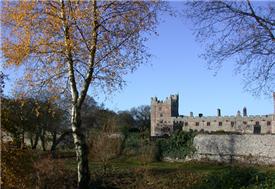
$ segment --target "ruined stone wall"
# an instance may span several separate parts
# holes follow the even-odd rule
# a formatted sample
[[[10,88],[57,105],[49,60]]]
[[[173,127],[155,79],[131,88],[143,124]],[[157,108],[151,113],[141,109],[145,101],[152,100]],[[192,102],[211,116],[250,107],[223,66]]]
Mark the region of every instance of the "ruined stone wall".
[[[244,134],[246,135],[226,134],[220,135],[214,134],[198,134],[194,139],[194,145],[197,150],[194,155],[187,158],[187,160],[212,160],[222,162],[233,162],[237,161],[246,163],[271,164],[275,165],[275,135],[258,135]]]

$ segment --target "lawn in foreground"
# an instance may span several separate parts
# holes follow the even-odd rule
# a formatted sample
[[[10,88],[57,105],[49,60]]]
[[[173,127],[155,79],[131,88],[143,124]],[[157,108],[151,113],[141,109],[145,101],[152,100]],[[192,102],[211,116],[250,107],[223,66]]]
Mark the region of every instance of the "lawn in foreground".
[[[236,164],[232,165],[226,164],[208,163],[190,162],[186,163],[170,162],[155,162],[147,163],[126,159],[119,159],[106,162],[91,162],[90,165],[92,182],[94,187],[99,188],[136,188],[140,189],[171,188],[179,189],[186,188],[201,188],[210,189],[230,188],[234,189],[245,188],[255,189],[253,188],[275,189],[275,167],[263,166],[253,166]],[[72,160],[66,160],[66,169],[76,169],[76,163]]]

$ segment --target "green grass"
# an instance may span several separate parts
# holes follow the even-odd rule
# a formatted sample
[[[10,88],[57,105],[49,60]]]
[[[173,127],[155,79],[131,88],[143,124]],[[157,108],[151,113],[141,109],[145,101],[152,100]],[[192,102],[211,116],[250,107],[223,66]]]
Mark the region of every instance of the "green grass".
[[[214,189],[218,188],[231,189],[243,188],[254,189],[258,188],[269,189],[275,189],[275,167],[265,166],[234,165],[225,164],[209,163],[188,162],[184,163],[174,162],[155,162],[145,163],[129,158],[121,158],[110,161],[106,164],[99,162],[90,162],[90,167],[93,186],[100,188],[149,188],[173,188],[177,189],[188,188],[197,188]],[[66,167],[71,170],[76,170],[76,162],[73,160],[66,160],[65,163]]]

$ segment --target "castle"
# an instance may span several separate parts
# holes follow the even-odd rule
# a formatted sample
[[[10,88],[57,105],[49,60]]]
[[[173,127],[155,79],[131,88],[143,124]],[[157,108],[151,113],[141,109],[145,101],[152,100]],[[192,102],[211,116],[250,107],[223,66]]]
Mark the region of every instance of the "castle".
[[[172,134],[175,130],[179,130],[189,131],[191,130],[211,133],[212,132],[228,132],[244,134],[275,134],[275,92],[273,92],[274,110],[274,114],[264,115],[248,115],[245,107],[243,108],[243,112],[238,111],[236,116],[221,116],[221,110],[217,108],[217,116],[203,116],[203,114],[199,114],[198,116],[194,116],[192,111],[189,116],[179,115],[178,111],[179,101],[179,95],[171,95],[163,101],[158,100],[155,96],[151,98],[151,137],[155,137],[168,136]]]

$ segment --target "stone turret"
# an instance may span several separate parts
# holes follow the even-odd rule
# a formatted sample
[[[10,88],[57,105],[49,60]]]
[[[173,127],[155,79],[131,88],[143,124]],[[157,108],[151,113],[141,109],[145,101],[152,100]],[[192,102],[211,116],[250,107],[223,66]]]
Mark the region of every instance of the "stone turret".
[[[167,97],[166,100],[162,101],[160,101],[155,97],[151,98],[151,136],[158,136],[159,134],[156,128],[159,125],[157,124],[168,120],[172,117],[178,117],[178,110],[179,98],[178,94],[176,95],[170,95],[170,97]]]

